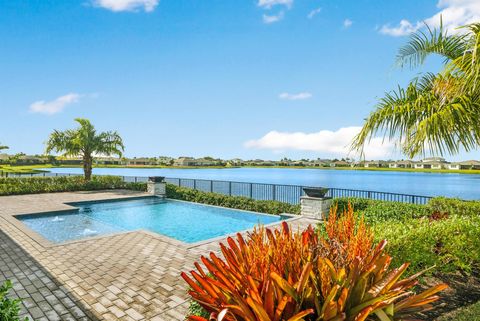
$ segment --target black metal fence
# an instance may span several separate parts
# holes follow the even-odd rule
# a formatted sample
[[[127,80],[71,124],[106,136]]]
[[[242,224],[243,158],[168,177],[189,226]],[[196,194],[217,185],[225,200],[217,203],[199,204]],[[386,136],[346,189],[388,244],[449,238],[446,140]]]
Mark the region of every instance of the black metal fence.
[[[300,197],[305,195],[303,188],[308,186],[258,183],[227,181],[206,180],[200,179],[172,178],[166,178],[166,181],[177,186],[190,188],[207,192],[212,192],[226,195],[247,197],[259,200],[274,200],[294,204],[300,203]],[[375,191],[360,190],[336,188],[330,188],[326,196],[336,198],[343,197],[372,199],[376,200],[393,201],[416,204],[425,204],[433,197],[406,194]]]
[[[303,189],[308,186],[259,183],[197,179],[181,178],[165,178],[166,182],[177,186],[195,189],[202,191],[234,196],[243,196],[258,200],[272,200],[294,204],[300,203],[300,197],[305,195]],[[396,193],[350,189],[336,188],[330,188],[326,196],[336,198],[343,197],[372,199],[376,200],[393,201],[416,204],[425,204],[433,197]],[[41,176],[45,177],[60,176],[76,176],[81,174],[65,174],[42,172],[44,173],[24,174],[8,174],[8,177],[30,177]],[[121,176],[125,182],[147,182],[148,177],[134,176]]]

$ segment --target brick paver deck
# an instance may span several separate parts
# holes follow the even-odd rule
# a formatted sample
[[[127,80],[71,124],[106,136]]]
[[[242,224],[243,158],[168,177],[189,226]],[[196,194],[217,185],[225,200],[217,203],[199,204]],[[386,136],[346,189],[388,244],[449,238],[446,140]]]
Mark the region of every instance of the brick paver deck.
[[[70,202],[105,200],[144,196],[147,194],[129,191],[102,191],[92,192],[58,193],[0,197],[0,282],[7,278],[15,282],[15,295],[25,299],[24,313],[37,320],[183,320],[188,307],[186,286],[180,276],[180,272],[190,270],[200,255],[213,251],[218,251],[219,240],[190,245],[154,233],[143,231],[129,232],[55,245],[47,241],[12,216],[21,214],[71,210],[71,206],[64,204]],[[301,218],[290,221],[293,228],[305,226],[316,221]]]

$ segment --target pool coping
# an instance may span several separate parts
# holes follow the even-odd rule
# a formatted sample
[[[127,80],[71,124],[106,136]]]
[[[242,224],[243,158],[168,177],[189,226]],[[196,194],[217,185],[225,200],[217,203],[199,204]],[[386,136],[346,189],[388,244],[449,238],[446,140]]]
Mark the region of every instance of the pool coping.
[[[22,213],[4,216],[7,221],[33,240],[40,245],[46,248],[51,248],[73,244],[86,242],[98,239],[110,238],[115,236],[133,233],[143,233],[164,242],[177,246],[181,246],[186,249],[190,249],[229,238],[241,234],[252,232],[257,226],[250,228],[196,242],[190,243],[184,242],[162,234],[145,229],[140,229],[128,231],[122,231],[95,236],[55,243],[49,240],[39,233],[26,225],[16,217],[27,216],[32,216],[50,214],[63,214],[79,212],[80,208],[73,205],[80,204],[111,203],[118,202],[153,198],[157,196],[149,195],[137,196],[91,200],[85,201],[61,202],[60,204],[72,208],[36,212]],[[164,198],[170,201],[181,202],[199,205],[249,213],[268,216],[283,216],[289,218],[263,225],[263,227],[271,227],[279,225],[283,222],[289,223],[302,218],[302,216],[288,213],[282,213],[278,215],[225,207],[176,199]]]

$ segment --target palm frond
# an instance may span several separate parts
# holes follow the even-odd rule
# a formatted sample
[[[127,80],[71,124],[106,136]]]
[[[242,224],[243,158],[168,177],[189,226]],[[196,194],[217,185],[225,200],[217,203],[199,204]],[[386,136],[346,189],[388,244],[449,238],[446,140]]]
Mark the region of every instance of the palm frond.
[[[439,28],[435,28],[433,29],[426,25],[426,31],[419,30],[411,35],[407,44],[399,49],[397,56],[397,64],[401,67],[407,65],[411,68],[414,68],[424,63],[425,59],[432,54],[437,54],[444,57],[444,62],[447,63],[450,61],[462,56],[467,48],[466,40],[469,35],[448,35],[447,31],[443,28],[443,24],[441,23]]]
[[[375,111],[370,114],[360,132],[355,138],[352,144],[353,149],[362,151],[363,147],[369,142],[371,138],[380,135],[385,139],[397,141],[397,143],[405,154],[410,157],[418,155],[434,154],[441,155],[445,153],[456,154],[462,148],[468,151],[473,149],[480,144],[480,100],[471,100],[471,97],[456,95],[457,79],[440,75],[427,74],[414,81],[405,89],[399,87],[396,91],[386,94],[379,102]]]

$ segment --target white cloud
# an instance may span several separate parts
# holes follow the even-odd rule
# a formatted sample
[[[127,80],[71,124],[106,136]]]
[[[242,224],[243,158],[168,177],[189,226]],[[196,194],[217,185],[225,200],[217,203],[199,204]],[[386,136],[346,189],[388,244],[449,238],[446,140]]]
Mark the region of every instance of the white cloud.
[[[310,19],[314,18],[313,17],[321,12],[322,8],[317,8],[309,12],[310,13],[306,16]]]
[[[277,22],[283,19],[284,16],[284,12],[282,10],[279,14],[275,15],[269,15],[263,14],[263,22],[267,24],[269,24]]]
[[[324,130],[312,133],[296,132],[287,132],[271,131],[259,139],[256,139],[245,142],[244,146],[248,148],[261,149],[266,149],[276,151],[294,150],[326,153],[324,154],[339,156],[347,156],[350,151],[350,145],[353,139],[360,131],[362,127],[353,126],[341,128],[336,131]],[[394,148],[394,143],[386,141],[377,137],[372,139],[368,145],[364,148],[365,157],[371,159],[376,159],[392,155]]]
[[[313,96],[311,93],[307,92],[301,92],[296,94],[288,93],[284,92],[279,95],[279,98],[285,100],[303,100],[311,98]]]
[[[259,0],[258,2],[258,6],[263,8],[266,9],[270,9],[275,6],[279,5],[283,5],[289,8],[292,6],[293,2],[293,0]]]
[[[441,10],[432,16],[433,17],[426,18],[422,21],[418,21],[413,23],[405,19],[401,20],[400,24],[396,27],[392,27],[388,24],[381,27],[379,31],[380,33],[392,36],[403,36],[408,35],[424,26],[424,23],[431,27],[438,27],[440,23],[440,17],[442,18],[444,27],[451,33],[465,32],[465,30],[458,30],[457,27],[480,21],[480,0],[438,0],[437,7]]]
[[[352,26],[353,22],[353,21],[347,18],[347,19],[344,20],[343,25],[344,28],[348,28]]]
[[[153,11],[158,4],[160,0],[93,0],[93,5],[107,9],[115,12],[144,10],[145,12],[149,12]]]
[[[76,93],[70,93],[59,97],[54,100],[50,101],[42,101],[44,100],[34,102],[30,106],[30,111],[34,113],[42,113],[52,115],[62,111],[67,105],[75,103],[79,101],[82,96]]]
[[[386,35],[395,36],[402,36],[410,34],[414,32],[420,28],[422,24],[418,23],[414,25],[407,20],[403,19],[397,27],[390,27],[390,25],[384,25],[380,28],[379,32]]]

